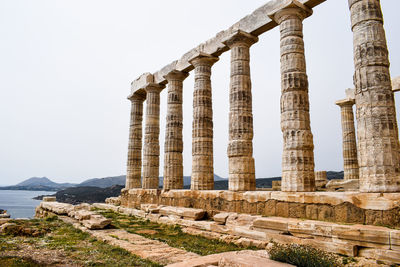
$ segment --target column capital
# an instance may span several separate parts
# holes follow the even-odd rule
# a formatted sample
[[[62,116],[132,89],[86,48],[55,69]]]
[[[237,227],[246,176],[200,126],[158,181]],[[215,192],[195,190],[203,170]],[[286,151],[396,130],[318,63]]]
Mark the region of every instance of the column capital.
[[[199,65],[206,65],[211,66],[219,60],[219,58],[217,57],[212,56],[212,55],[201,52],[198,52],[192,56],[188,61],[189,63],[195,67]]]
[[[243,31],[241,30],[237,30],[231,34],[222,41],[222,43],[231,48],[231,47],[236,46],[240,44],[243,44],[249,47],[255,43],[258,42],[258,37],[251,34]]]
[[[175,70],[170,71],[170,72],[163,76],[168,82],[173,80],[177,80],[182,81],[186,79],[189,75],[189,73],[181,71]]]
[[[137,101],[142,102],[146,99],[146,95],[145,92],[141,91],[142,92],[136,92],[132,95],[128,97],[128,100],[133,101],[131,102]]]
[[[309,8],[303,4],[296,0],[290,0],[280,9],[272,12],[268,15],[271,19],[275,21],[276,23],[281,24],[281,22],[287,19],[295,16],[302,20],[312,15],[313,11]]]
[[[355,100],[353,99],[342,99],[344,100],[339,100],[335,102],[335,104],[341,107],[348,106],[353,106],[355,104]]]
[[[144,91],[145,89],[146,93],[153,92],[158,92],[158,93],[162,91],[165,87],[166,86],[162,84],[152,83],[146,83],[148,84],[144,85],[143,89]]]

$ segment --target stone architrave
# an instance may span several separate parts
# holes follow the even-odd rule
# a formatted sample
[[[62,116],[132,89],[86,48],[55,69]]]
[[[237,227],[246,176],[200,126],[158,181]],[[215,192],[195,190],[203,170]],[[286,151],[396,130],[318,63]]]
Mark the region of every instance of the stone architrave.
[[[400,160],[398,130],[394,98],[390,77],[388,52],[381,9],[379,0],[349,0],[349,6],[351,14],[351,22],[353,34],[354,56],[355,71],[354,75],[356,114],[357,124],[359,179],[361,192],[400,192]]]
[[[248,33],[238,30],[229,36],[223,43],[229,47],[231,51],[230,97],[229,128],[229,142],[227,152],[229,159],[229,190],[234,191],[244,191],[255,190],[255,164],[253,156],[253,125],[252,102],[251,82],[250,73],[250,46],[258,41],[258,37],[252,35]]]
[[[159,137],[160,128],[159,124],[160,106],[160,93],[164,86],[154,83],[150,83],[145,86],[146,96],[146,109],[145,132],[144,140],[143,159],[143,173],[142,188],[147,189],[158,189],[159,185],[159,156],[160,152]]]
[[[312,15],[312,10],[306,7],[297,1],[291,1],[286,7],[269,16],[280,25],[281,73],[281,84],[282,88],[281,97],[281,128],[283,135],[282,176],[282,191],[292,191],[296,192],[315,191],[314,154],[313,136],[311,131],[309,109],[308,81],[304,51],[303,32],[303,26],[302,21],[308,16]]]
[[[341,109],[342,138],[343,153],[344,171],[344,180],[359,179],[359,171],[357,155],[357,145],[355,131],[354,118],[353,111],[354,99],[346,99],[335,102]]]
[[[141,188],[141,167],[142,163],[141,159],[142,155],[142,130],[143,108],[143,102],[146,97],[146,93],[136,93],[129,98],[131,102],[131,113],[129,135],[128,155],[127,166],[127,170],[126,183],[125,188],[128,189],[137,188]]]
[[[195,75],[195,80],[193,100],[193,114],[192,137],[192,164],[191,187],[192,190],[212,190],[214,187],[213,150],[213,121],[212,98],[211,73],[211,68],[214,63],[218,61],[218,57],[214,57],[210,55],[202,53],[199,53],[189,60],[194,67]]]
[[[163,189],[167,190],[172,189],[183,189],[183,136],[182,138],[183,120],[182,108],[183,100],[183,81],[188,75],[188,73],[174,70],[164,76],[168,82],[167,111],[166,121],[165,142],[164,151],[165,149],[164,160],[164,172]]]

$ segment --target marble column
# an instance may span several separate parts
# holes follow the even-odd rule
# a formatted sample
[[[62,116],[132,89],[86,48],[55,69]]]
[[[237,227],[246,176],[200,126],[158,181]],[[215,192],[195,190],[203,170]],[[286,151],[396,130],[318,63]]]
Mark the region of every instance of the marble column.
[[[144,138],[143,161],[143,175],[142,188],[147,189],[158,189],[159,185],[159,156],[160,152],[159,139],[160,125],[159,127],[160,104],[160,93],[163,88],[160,84],[148,83],[145,88],[147,96],[146,105],[145,133]]]
[[[183,81],[188,75],[188,73],[174,70],[163,77],[168,81],[167,112],[166,120],[165,143],[164,148],[165,152],[164,157],[164,173],[163,188],[164,190],[175,189],[183,189],[183,139],[182,135],[183,125],[182,105],[183,101]]]
[[[127,170],[126,183],[125,188],[128,189],[137,188],[141,188],[141,168],[142,160],[141,162],[142,150],[142,129],[143,107],[143,102],[147,96],[143,93],[137,93],[128,99],[131,101],[131,115],[130,119],[129,140],[128,151]]]
[[[194,66],[195,76],[195,80],[193,100],[193,113],[192,136],[192,163],[191,186],[191,190],[212,190],[214,187],[213,151],[213,121],[212,98],[211,73],[211,68],[214,63],[218,61],[218,58],[204,53],[199,53],[190,59],[189,62]]]
[[[379,0],[349,0],[349,6],[351,14],[351,21],[353,36],[355,73],[354,78],[357,127],[359,176],[360,192],[400,192],[400,163],[399,144],[394,97],[390,77],[388,52],[381,9]]]
[[[309,109],[308,81],[304,51],[303,32],[303,19],[312,14],[312,10],[306,7],[297,1],[292,1],[288,6],[278,11],[272,17],[280,26],[281,68],[281,128],[283,135],[282,176],[282,191],[292,191],[296,192],[315,191],[314,154],[313,136],[311,131]]]
[[[359,171],[357,155],[357,145],[355,131],[354,118],[353,111],[354,99],[346,99],[335,102],[341,109],[342,138],[343,153],[344,171],[344,179],[347,180],[355,179],[359,179]]]
[[[229,160],[229,190],[234,191],[244,191],[255,190],[255,164],[253,156],[253,125],[252,102],[251,82],[250,73],[250,46],[258,41],[257,37],[245,32],[239,30],[235,32],[224,41],[223,43],[229,47],[231,51],[230,97],[229,128],[229,142],[227,152]]]

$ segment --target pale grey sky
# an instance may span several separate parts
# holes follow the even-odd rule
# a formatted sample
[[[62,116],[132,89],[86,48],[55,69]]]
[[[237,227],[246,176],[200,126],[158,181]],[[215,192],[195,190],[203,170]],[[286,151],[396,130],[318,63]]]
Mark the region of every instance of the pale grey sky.
[[[225,29],[268,1],[212,0],[193,1],[175,0],[154,0],[140,1],[116,0],[0,0],[0,185],[14,184],[32,176],[46,176],[57,182],[79,182],[87,178],[111,176],[125,174],[130,110],[130,102],[125,98],[129,93],[130,82],[144,72],[154,72],[220,31]],[[352,38],[347,0],[329,0],[314,9],[314,15],[304,21],[304,34],[309,82],[312,130],[314,135],[316,170],[342,170],[340,112],[333,102],[345,97],[344,90],[353,86]],[[254,153],[257,177],[279,176],[281,171],[282,136],[280,129],[279,100],[280,96],[279,33],[277,28],[260,36],[260,41],[251,48],[251,70],[253,89],[254,129]],[[228,135],[229,52],[222,54],[219,62],[214,65],[212,74],[214,110],[214,157],[215,173],[227,178],[228,162],[226,151]],[[392,77],[400,75],[400,21],[398,17],[399,0],[381,0],[390,55]],[[193,73],[184,81],[184,173],[189,176],[191,171],[191,137]],[[160,170],[162,175],[163,150],[166,108],[166,89],[161,93],[161,145]]]

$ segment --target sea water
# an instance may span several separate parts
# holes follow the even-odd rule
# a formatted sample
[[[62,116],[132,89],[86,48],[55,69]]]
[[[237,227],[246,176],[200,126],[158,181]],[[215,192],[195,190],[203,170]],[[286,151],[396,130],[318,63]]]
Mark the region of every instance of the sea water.
[[[32,218],[35,213],[35,208],[40,204],[41,200],[35,200],[31,198],[41,195],[51,195],[56,192],[44,191],[36,191],[14,190],[0,190],[0,209],[7,210],[7,213],[11,215],[11,218]]]

